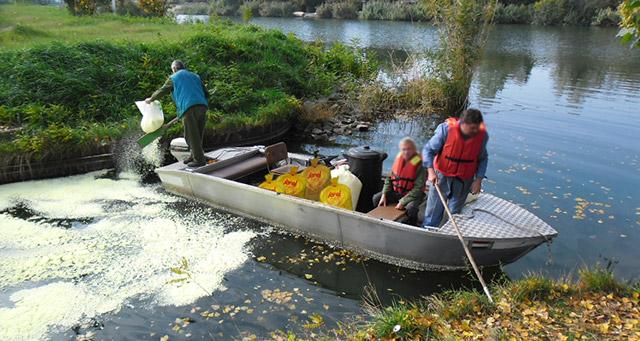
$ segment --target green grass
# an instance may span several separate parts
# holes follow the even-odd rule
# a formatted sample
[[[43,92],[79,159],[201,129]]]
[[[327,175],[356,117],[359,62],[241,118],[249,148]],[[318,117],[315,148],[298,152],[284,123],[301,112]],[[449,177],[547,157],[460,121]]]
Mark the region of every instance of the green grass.
[[[23,128],[14,139],[0,144],[1,163],[30,160],[83,156],[99,150],[130,130],[137,131],[138,112],[133,102],[146,98],[163,83],[170,72],[169,65],[173,59],[182,59],[190,69],[201,76],[210,95],[206,136],[294,119],[301,100],[327,95],[339,84],[370,76],[375,68],[361,52],[338,44],[327,50],[322,44],[307,44],[294,37],[278,31],[217,20],[208,25],[178,25],[166,20],[119,17],[111,15],[77,18],[58,8],[27,5],[9,5],[2,8],[3,38],[11,48],[0,50],[0,125]],[[167,120],[175,116],[175,108],[169,96],[162,99]],[[167,138],[180,133],[180,125],[171,128]],[[8,15],[4,8],[15,9],[15,16]]]
[[[578,272],[578,277],[574,282],[567,277],[556,280],[549,279],[539,274],[532,274],[521,279],[493,285],[491,289],[495,303],[491,304],[481,292],[465,290],[450,291],[408,303],[396,303],[386,307],[369,308],[370,320],[362,324],[344,323],[340,329],[332,331],[326,335],[345,335],[344,339],[357,340],[425,340],[494,339],[498,340],[513,339],[580,339],[582,335],[588,339],[626,339],[640,336],[640,313],[637,307],[640,302],[640,292],[637,287],[618,281],[610,270],[598,266],[591,269],[583,269]]]
[[[523,302],[527,300],[544,300],[551,296],[552,292],[556,289],[556,283],[550,279],[540,275],[532,274],[527,277],[515,282],[508,283],[503,290],[508,291],[504,293],[511,296],[516,302]]]
[[[177,25],[168,18],[147,18],[120,16],[108,14],[93,16],[72,16],[64,9],[54,6],[45,6],[19,3],[0,5],[0,49],[16,49],[30,47],[34,45],[55,41],[73,43],[89,41],[97,39],[113,42],[131,42],[162,43],[179,41],[185,36],[197,31],[199,25]]]
[[[616,293],[620,293],[629,290],[629,287],[616,280],[612,271],[606,268],[599,267],[594,269],[583,269],[579,271],[579,281],[578,283],[580,290],[590,292],[603,292],[603,291]]]

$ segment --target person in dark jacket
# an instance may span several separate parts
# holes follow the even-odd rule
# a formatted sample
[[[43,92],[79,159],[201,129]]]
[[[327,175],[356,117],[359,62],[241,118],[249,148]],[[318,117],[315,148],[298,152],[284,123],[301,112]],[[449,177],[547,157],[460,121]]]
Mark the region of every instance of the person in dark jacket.
[[[206,121],[206,114],[208,107],[209,94],[199,76],[196,74],[187,70],[184,63],[179,60],[174,60],[171,65],[173,74],[167,79],[162,87],[153,93],[151,97],[144,100],[149,103],[171,92],[177,109],[178,117],[182,119],[184,123],[184,133],[185,139],[190,149],[191,156],[184,161],[188,167],[198,167],[206,164],[206,160],[203,148],[203,138]]]

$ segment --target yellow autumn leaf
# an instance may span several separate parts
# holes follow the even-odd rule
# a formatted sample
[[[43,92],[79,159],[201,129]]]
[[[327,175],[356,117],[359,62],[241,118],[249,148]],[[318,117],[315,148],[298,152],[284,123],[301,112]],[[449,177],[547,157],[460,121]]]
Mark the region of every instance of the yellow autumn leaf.
[[[305,278],[309,280],[313,278],[313,275],[309,274],[305,274],[305,276],[304,274]]]
[[[511,306],[507,301],[503,299],[498,304],[499,309],[506,313],[510,313],[511,311]]]
[[[461,329],[464,331],[469,331],[470,329],[470,320],[463,320],[461,325]]]

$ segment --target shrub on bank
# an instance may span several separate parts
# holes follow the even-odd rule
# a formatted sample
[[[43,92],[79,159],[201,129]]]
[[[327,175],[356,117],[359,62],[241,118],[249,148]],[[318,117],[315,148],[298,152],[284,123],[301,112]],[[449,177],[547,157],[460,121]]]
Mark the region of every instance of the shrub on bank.
[[[359,4],[357,1],[351,0],[345,1],[334,1],[326,2],[316,7],[316,15],[321,18],[351,19],[355,19],[358,18]]]
[[[533,23],[539,25],[557,25],[562,23],[565,16],[565,0],[540,0],[533,5],[534,11],[533,19]]]
[[[266,1],[259,4],[259,12],[260,16],[269,17],[292,17],[295,10],[294,4],[290,2],[286,1]]]
[[[361,19],[372,20],[385,20],[408,21],[428,21],[429,19],[428,14],[421,2],[414,4],[406,3],[399,1],[375,0],[364,3],[360,15]]]
[[[316,0],[278,0],[274,1],[270,0],[216,0],[212,6],[212,12],[222,16],[239,16],[243,17],[250,12],[251,16],[278,17],[288,17],[293,16],[293,12],[298,11],[313,11],[323,2]]]
[[[619,25],[621,18],[619,13],[616,9],[606,8],[604,9],[600,9],[590,24],[594,26],[617,27]]]
[[[117,14],[121,15],[132,16],[144,16],[144,13],[140,7],[137,1],[133,0],[117,0]]]
[[[498,3],[495,14],[494,22],[500,24],[525,24],[548,25],[599,25],[606,26],[618,20],[616,8],[620,2],[619,0],[540,0],[534,3]]]
[[[322,4],[316,7],[316,13],[317,17],[322,18],[329,19],[327,18],[332,18],[333,14],[332,13],[332,4],[328,3],[322,3]]]
[[[211,5],[211,11],[209,12],[222,16],[233,16],[237,14],[240,7],[243,1],[237,0],[215,0]]]
[[[332,14],[333,18],[340,19],[354,19],[358,18],[359,3],[353,0],[349,0],[351,1],[333,3],[332,8]]]
[[[501,3],[498,3],[495,13],[494,19],[494,23],[499,24],[527,24],[531,23],[532,19],[532,14],[533,10],[532,6],[523,4],[511,4],[505,5]]]
[[[167,0],[138,0],[138,4],[145,16],[149,16],[162,17],[164,16],[167,10]]]
[[[169,74],[169,61],[179,58],[184,60],[190,69],[200,74],[211,94],[208,133],[261,125],[291,118],[302,98],[328,95],[341,80],[371,75],[373,66],[362,56],[343,46],[337,45],[325,52],[323,46],[305,44],[292,36],[288,36],[278,31],[228,23],[218,23],[207,27],[178,43],[148,44],[118,44],[102,42],[42,45],[27,49],[0,53],[0,125],[23,127],[14,140],[0,144],[4,164],[14,158],[35,159],[78,157],[102,148],[106,143],[132,128],[137,130],[139,115],[133,101],[144,99],[161,85]],[[164,98],[163,105],[168,119],[176,113],[170,98]]]
[[[245,1],[240,7],[238,11],[238,15],[242,17],[248,16],[248,13],[250,13],[252,18],[253,17],[261,15],[260,14],[260,1],[258,0],[254,0],[250,1]]]
[[[97,0],[64,0],[65,3],[70,13],[74,15],[92,15],[96,13],[97,5]]]
[[[570,25],[591,25],[594,20],[600,11],[609,8],[614,9],[619,5],[620,1],[616,0],[566,0],[566,15],[563,23]]]

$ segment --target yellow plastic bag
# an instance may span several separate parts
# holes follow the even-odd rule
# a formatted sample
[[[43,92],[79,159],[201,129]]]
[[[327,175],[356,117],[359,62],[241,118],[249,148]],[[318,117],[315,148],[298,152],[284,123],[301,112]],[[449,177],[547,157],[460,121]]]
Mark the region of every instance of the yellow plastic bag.
[[[293,166],[295,167],[291,167],[290,173],[280,175],[277,180],[283,188],[285,194],[292,195],[298,197],[303,198],[305,193],[305,181],[302,175],[297,174],[298,167]]]
[[[282,184],[277,181],[273,181],[273,173],[268,173],[270,174],[265,175],[265,181],[260,184],[259,187],[265,189],[279,193],[284,193],[284,189],[282,186]]]
[[[330,184],[330,180],[331,178],[330,174],[331,172],[329,168],[324,165],[318,164],[318,158],[311,159],[311,166],[307,168],[302,172],[302,176],[305,180],[305,198],[312,200],[319,200],[320,193],[326,186]]]
[[[331,184],[322,190],[320,194],[320,201],[323,203],[334,206],[350,210],[353,210],[353,207],[351,197],[351,191],[349,187],[345,185],[338,183],[338,178],[331,178]]]

